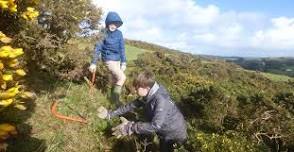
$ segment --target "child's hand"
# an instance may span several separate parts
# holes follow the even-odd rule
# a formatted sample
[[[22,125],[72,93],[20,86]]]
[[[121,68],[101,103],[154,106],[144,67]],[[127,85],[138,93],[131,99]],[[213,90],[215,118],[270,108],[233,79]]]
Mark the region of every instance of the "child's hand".
[[[102,106],[98,108],[98,117],[102,119],[111,119],[109,117],[108,110],[104,107]]]
[[[113,128],[112,129],[113,133],[111,134],[117,137],[115,138],[120,138],[126,136],[131,135],[135,132],[132,131],[132,124],[133,126],[134,122],[129,121],[125,118],[124,117],[120,117],[121,121],[123,122],[117,126]]]
[[[121,67],[120,67],[122,71],[125,71],[126,69],[126,63],[124,61],[122,64],[121,62]]]
[[[89,68],[89,70],[91,73],[95,73],[96,71],[96,65],[95,64],[91,64]]]

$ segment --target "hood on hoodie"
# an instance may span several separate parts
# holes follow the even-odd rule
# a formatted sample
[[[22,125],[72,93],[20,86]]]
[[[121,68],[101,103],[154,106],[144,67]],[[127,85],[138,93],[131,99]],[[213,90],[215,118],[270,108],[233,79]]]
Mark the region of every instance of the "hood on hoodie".
[[[117,27],[118,29],[123,23],[123,22],[118,14],[119,13],[113,12],[109,12],[107,15],[105,22],[107,28],[110,24],[115,24]]]

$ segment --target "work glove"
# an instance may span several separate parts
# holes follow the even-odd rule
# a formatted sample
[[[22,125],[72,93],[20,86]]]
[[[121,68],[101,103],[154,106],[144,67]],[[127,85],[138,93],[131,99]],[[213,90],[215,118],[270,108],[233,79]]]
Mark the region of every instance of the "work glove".
[[[95,73],[96,72],[96,68],[97,68],[96,64],[91,64],[89,68],[89,70],[91,73]]]
[[[126,69],[126,62],[122,62],[120,66],[120,69],[123,71],[127,70]]]
[[[102,119],[110,119],[110,116],[108,110],[104,107],[102,106],[98,108],[98,117]]]
[[[120,138],[126,136],[131,135],[135,132],[132,131],[132,124],[133,126],[134,122],[129,121],[125,118],[124,117],[120,117],[121,121],[123,122],[117,126],[113,128],[112,129],[113,133],[111,134],[117,137],[115,138]]]

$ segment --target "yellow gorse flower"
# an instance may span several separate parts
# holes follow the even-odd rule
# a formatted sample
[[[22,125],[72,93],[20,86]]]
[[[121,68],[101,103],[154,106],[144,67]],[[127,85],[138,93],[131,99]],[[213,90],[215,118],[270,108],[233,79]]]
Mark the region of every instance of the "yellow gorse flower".
[[[22,69],[18,69],[17,71],[16,69],[16,74],[20,76],[25,76],[26,74],[26,72]]]
[[[17,12],[17,5],[15,4],[15,0],[9,0],[9,8],[10,12],[14,13]]]
[[[13,135],[17,135],[17,131],[15,126],[12,125],[7,123],[2,123],[4,124],[0,124],[0,139],[4,140],[10,136]]]
[[[6,0],[0,0],[0,8],[4,10],[8,9],[9,7],[8,3],[9,4],[10,3]]]
[[[0,51],[10,51],[14,49],[9,45],[8,46],[4,46],[0,48]]]
[[[24,54],[23,49],[21,48],[16,48],[16,50],[15,48],[13,52],[9,54],[9,58],[15,58],[20,56]]]
[[[5,100],[0,100],[0,106],[7,107],[13,103],[13,99],[9,99]]]
[[[9,66],[7,67],[13,68],[17,67],[19,64],[18,60],[17,59],[13,59],[8,61],[5,63]]]
[[[8,57],[10,52],[12,52],[13,48],[10,46],[4,46],[0,48],[0,58],[7,58]]]
[[[0,48],[0,58],[10,58],[12,59],[17,57],[23,55],[23,53],[24,53],[22,48],[17,48],[15,49],[10,46],[4,46]]]
[[[8,37],[3,33],[0,31],[0,41],[4,43],[9,43],[13,40],[12,39]]]
[[[0,63],[0,70],[3,70],[4,69],[4,65],[1,61]]]
[[[27,10],[21,15],[24,19],[28,20],[32,20],[39,16],[39,12],[34,9],[36,8],[31,7],[27,7]]]
[[[24,91],[26,92],[21,93],[20,96],[21,97],[25,99],[35,99],[36,98],[36,94],[33,94],[35,93]]]
[[[3,80],[6,81],[12,81],[13,79],[13,78],[12,74],[4,74],[2,77]]]
[[[8,11],[12,13],[16,13],[18,11],[17,9],[17,5],[15,1],[16,0],[0,0],[0,11],[5,10],[3,11]],[[21,15],[24,19],[28,20],[32,20],[36,18],[38,15],[39,17],[39,12],[37,11],[32,7],[27,7],[26,11],[21,14],[23,15]],[[34,0],[30,1],[35,5],[39,3],[39,0]]]
[[[2,100],[6,100],[12,98],[13,98],[20,93],[19,88],[19,86],[18,86],[11,88],[5,91],[0,93],[0,99]]]
[[[15,13],[17,12],[17,5],[12,5],[14,6],[9,7],[10,12]]]
[[[0,39],[4,37],[6,37],[6,35],[0,31]]]
[[[16,13],[17,11],[17,6],[15,2],[15,0],[0,0],[0,10],[8,10],[12,13]]]
[[[14,131],[17,129],[15,127],[9,124],[5,123],[4,124],[0,124],[0,130],[2,131],[9,132]]]

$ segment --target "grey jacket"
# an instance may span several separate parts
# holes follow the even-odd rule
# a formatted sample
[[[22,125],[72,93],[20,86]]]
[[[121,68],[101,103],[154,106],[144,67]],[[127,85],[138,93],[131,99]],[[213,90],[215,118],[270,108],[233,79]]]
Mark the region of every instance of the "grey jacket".
[[[138,122],[134,123],[131,129],[138,134],[149,134],[156,133],[162,138],[166,140],[184,141],[187,137],[186,126],[186,122],[182,114],[177,107],[172,101],[168,93],[164,87],[159,86],[156,82],[151,89],[146,97],[142,100],[138,99],[128,104],[123,106],[112,112],[110,112],[110,118],[123,114],[136,108],[143,107],[145,111],[145,115],[148,121],[149,122]]]

